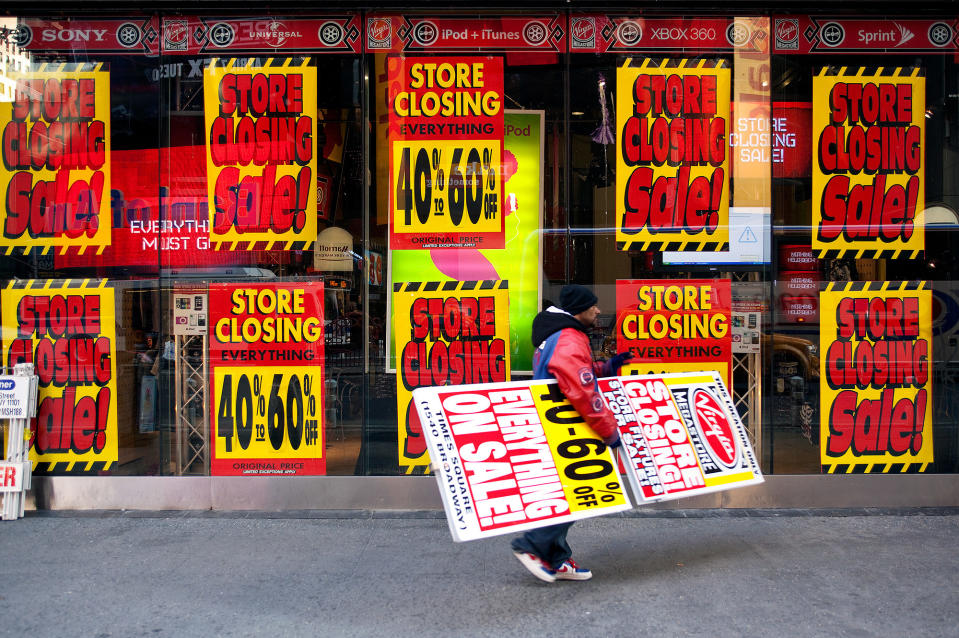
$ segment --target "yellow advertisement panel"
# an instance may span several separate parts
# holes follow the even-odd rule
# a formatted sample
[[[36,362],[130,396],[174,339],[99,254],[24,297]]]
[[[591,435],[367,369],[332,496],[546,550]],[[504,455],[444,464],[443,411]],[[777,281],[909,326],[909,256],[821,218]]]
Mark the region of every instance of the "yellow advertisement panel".
[[[389,209],[391,249],[445,249],[449,248],[502,249],[505,244],[503,185],[504,94],[503,59],[499,57],[394,57],[387,58],[390,155]]]
[[[732,367],[731,298],[731,280],[690,280],[616,280],[616,351],[630,351],[634,356],[622,367],[620,375],[634,375],[686,372],[717,371],[726,385],[730,384]]]
[[[204,107],[206,128],[207,180],[211,244],[219,250],[309,249],[317,237],[316,171],[317,167],[317,83],[315,67],[309,67],[309,58],[294,66],[291,59],[267,60],[263,66],[254,66],[254,59],[250,57],[242,67],[237,59],[215,60],[204,70]]]
[[[823,355],[820,361],[821,395],[820,456],[824,471],[856,473],[925,471],[933,460],[931,347],[932,329],[932,295],[925,282],[855,282],[851,283],[832,283],[820,294],[821,350]]]
[[[398,456],[400,467],[411,473],[427,471],[430,462],[419,418],[412,402],[412,390],[421,387],[500,382],[510,380],[509,299],[507,281],[495,281],[436,282],[395,284],[392,303],[398,356],[397,369]]]
[[[324,286],[322,282],[284,282],[267,284],[212,284],[209,289],[210,439],[213,443],[210,466],[212,475],[321,475],[326,473],[324,413]]]
[[[618,249],[701,251],[727,251],[729,240],[729,164],[730,72],[724,61],[665,60],[657,61],[646,59],[637,67],[628,59],[617,71],[616,113],[618,137],[616,184],[616,240]]]
[[[99,255],[111,242],[110,194],[111,190],[111,137],[110,74],[100,63],[77,64],[40,64],[36,71],[7,73],[15,85],[14,101],[0,103],[0,126],[2,130],[2,161],[0,165],[0,196],[4,197],[0,210],[0,246],[7,255],[20,248],[24,253],[37,246],[45,253],[56,246],[63,255],[71,248],[81,254],[93,247]]]
[[[33,363],[38,380],[38,416],[31,424],[30,458],[35,474],[95,474],[112,469],[118,460],[117,423],[116,341],[114,291],[105,287],[106,279],[94,284],[88,280],[66,280],[62,282],[41,281],[11,282],[0,294],[4,360],[2,365],[11,367],[18,363]]]
[[[917,69],[888,68],[867,74],[864,68],[850,69],[823,68],[813,79],[813,126],[814,146],[813,163],[812,248],[819,258],[834,258],[848,254],[856,258],[914,258],[924,250],[924,223],[925,81]]]

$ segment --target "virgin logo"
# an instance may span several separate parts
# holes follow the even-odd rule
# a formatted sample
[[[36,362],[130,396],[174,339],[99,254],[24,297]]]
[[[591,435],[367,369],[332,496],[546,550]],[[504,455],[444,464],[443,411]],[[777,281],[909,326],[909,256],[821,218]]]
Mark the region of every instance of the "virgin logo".
[[[583,19],[575,22],[572,27],[571,32],[574,37],[580,40],[589,40],[593,35],[594,26],[591,21]]]
[[[389,21],[382,19],[372,19],[368,24],[368,31],[370,38],[376,41],[384,40],[389,35],[390,29],[390,25]]]
[[[738,461],[738,450],[731,425],[719,402],[712,393],[702,389],[697,389],[693,396],[693,402],[697,424],[703,436],[703,441],[712,458],[719,464],[727,468],[732,468],[736,466]]]

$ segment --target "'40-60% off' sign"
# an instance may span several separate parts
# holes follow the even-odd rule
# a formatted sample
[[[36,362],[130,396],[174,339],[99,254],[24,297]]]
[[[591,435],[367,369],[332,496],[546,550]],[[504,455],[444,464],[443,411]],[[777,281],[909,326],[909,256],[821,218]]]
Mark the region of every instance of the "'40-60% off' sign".
[[[499,230],[500,193],[496,171],[500,163],[500,150],[498,144],[465,146],[457,142],[435,142],[432,147],[398,144],[394,147],[395,161],[398,168],[395,178],[396,210],[403,213],[404,226],[428,228],[431,233],[468,231],[489,232]],[[423,248],[448,246],[423,244]],[[441,244],[443,239],[430,240]]]
[[[320,437],[320,424],[318,416],[321,412],[321,398],[317,396],[322,380],[321,374],[297,368],[271,368],[272,375],[249,374],[248,368],[220,367],[215,373],[216,386],[220,391],[216,420],[218,444],[227,453],[233,452],[236,445],[240,450],[256,452],[260,448],[267,455],[285,451],[294,457],[318,444]]]

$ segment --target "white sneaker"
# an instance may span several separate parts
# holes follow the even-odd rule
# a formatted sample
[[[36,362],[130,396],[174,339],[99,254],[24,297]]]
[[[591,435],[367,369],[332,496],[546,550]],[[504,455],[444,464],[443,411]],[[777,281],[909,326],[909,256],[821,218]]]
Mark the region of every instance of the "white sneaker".
[[[557,572],[552,569],[536,556],[530,553],[514,551],[513,554],[529,572],[542,581],[551,583],[555,581],[557,577]]]
[[[589,580],[592,576],[591,570],[580,567],[571,559],[567,559],[557,570],[554,571],[554,579],[571,580]]]

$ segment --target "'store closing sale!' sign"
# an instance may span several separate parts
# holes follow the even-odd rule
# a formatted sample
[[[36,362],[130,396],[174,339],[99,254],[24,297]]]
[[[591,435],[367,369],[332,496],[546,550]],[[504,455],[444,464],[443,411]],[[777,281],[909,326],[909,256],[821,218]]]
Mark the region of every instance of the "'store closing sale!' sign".
[[[729,173],[728,142],[730,107],[730,71],[721,60],[716,62],[681,60],[644,61],[637,67],[629,60],[617,70],[616,118],[618,146],[616,176],[617,246],[624,250],[634,247],[649,250],[658,247],[668,250],[713,251],[727,250],[729,239]]]
[[[210,325],[210,403],[212,449],[211,472],[215,475],[313,475],[325,473],[323,406],[324,370],[323,282],[266,284],[212,284],[209,289]]]
[[[40,281],[14,281],[0,293],[1,323],[3,327],[3,365],[11,368],[19,363],[33,363],[38,377],[38,407],[36,424],[30,446],[30,456],[35,474],[93,474],[113,469],[118,460],[117,419],[116,326],[113,289],[106,287],[106,281],[66,280],[62,282]]]
[[[816,149],[813,164],[812,246],[817,256],[825,258],[844,256],[882,258],[915,257],[924,250],[924,220],[925,82],[918,69],[891,68],[874,73],[844,68],[837,70],[824,67],[813,79],[813,131]]]
[[[426,466],[429,462],[420,422],[412,403],[411,391],[417,387],[500,382],[508,380],[510,375],[509,318],[509,291],[506,281],[447,282],[409,282],[395,285],[393,300],[396,341],[399,353],[397,367],[398,461],[400,466]]]
[[[236,241],[251,249],[289,248],[308,249],[317,238],[316,170],[317,166],[317,95],[316,68],[308,66],[308,58],[297,66],[284,59],[274,65],[254,66],[251,58],[244,67],[231,60],[215,60],[204,72],[204,107],[207,132],[207,193],[210,206],[210,241],[217,248],[230,249]]]
[[[389,93],[390,196],[389,209],[391,249],[421,249],[454,248],[501,249],[505,243],[503,200],[503,60],[496,57],[468,57],[422,58],[391,56],[387,61]]]
[[[820,294],[821,348],[820,376],[823,381],[821,396],[821,462],[826,472],[896,472],[925,471],[933,459],[932,404],[932,295],[925,282],[870,282],[834,283]]]
[[[6,76],[15,83],[13,101],[0,101],[0,126],[2,130],[2,162],[0,166],[0,227],[0,248],[28,250],[37,246],[46,251],[53,247],[66,251],[70,246],[82,253],[91,246],[100,252],[111,243],[110,201],[111,195],[111,144],[110,73],[100,64],[41,64],[37,70],[24,74],[13,72]]]

